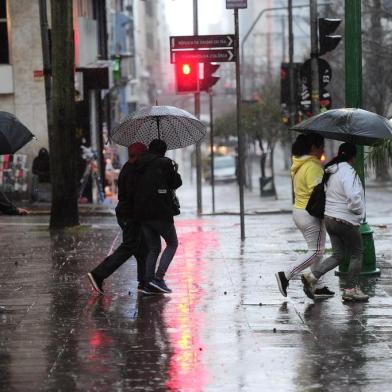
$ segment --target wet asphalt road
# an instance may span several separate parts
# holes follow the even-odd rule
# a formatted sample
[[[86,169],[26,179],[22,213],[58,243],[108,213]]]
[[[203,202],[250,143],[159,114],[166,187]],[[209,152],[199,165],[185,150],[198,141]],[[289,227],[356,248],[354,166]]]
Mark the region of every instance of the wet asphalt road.
[[[390,391],[392,360],[392,253],[391,249],[392,215],[376,214],[371,210],[369,221],[373,226],[381,277],[363,281],[364,289],[371,297],[368,304],[342,304],[339,294],[340,280],[331,273],[325,279],[325,283],[338,294],[333,298],[315,303],[304,296],[299,278],[290,283],[288,299],[283,298],[277,289],[274,273],[291,265],[304,248],[303,240],[294,227],[289,214],[246,216],[247,237],[245,243],[240,243],[238,216],[208,216],[196,220],[189,212],[177,220],[180,247],[166,279],[174,294],[150,298],[137,295],[135,263],[132,259],[106,281],[104,297],[98,297],[91,290],[85,276],[118,242],[118,228],[113,217],[84,217],[81,227],[62,231],[48,232],[48,216],[0,217],[0,391],[294,391]]]

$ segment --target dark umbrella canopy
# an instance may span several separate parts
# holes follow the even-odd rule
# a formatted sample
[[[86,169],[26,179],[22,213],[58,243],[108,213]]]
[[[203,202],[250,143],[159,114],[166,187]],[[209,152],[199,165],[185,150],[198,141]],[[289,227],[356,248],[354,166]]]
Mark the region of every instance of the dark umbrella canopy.
[[[15,115],[7,112],[0,111],[0,155],[13,154],[34,138],[34,135],[17,119]]]
[[[138,111],[125,118],[120,124],[113,128],[110,134],[110,139],[119,144],[124,146],[128,146],[136,142],[141,142],[147,145],[154,139],[160,139],[166,142],[168,149],[173,149],[185,147],[199,142],[206,135],[206,126],[199,120],[187,111],[171,106],[153,106]]]
[[[352,108],[337,109],[329,110],[308,119],[289,129],[296,131],[307,133],[314,132],[320,134],[326,138],[348,142],[360,145],[372,145],[381,140],[392,139],[392,123],[386,118],[374,113],[362,109]]]

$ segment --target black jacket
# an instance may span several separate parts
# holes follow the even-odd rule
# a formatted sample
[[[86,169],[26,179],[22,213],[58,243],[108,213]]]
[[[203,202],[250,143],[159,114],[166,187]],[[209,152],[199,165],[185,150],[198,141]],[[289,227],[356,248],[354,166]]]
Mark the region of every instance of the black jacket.
[[[126,162],[122,168],[119,174],[118,181],[118,203],[116,207],[116,216],[121,219],[134,219],[134,203],[135,181],[135,163]]]
[[[17,207],[1,192],[0,193],[0,210],[3,214],[12,215],[19,215]]]
[[[157,220],[173,222],[172,191],[180,187],[182,184],[181,176],[176,171],[172,160],[166,157],[159,157],[158,155],[147,153],[139,159],[136,165],[136,186],[134,210],[136,220],[140,221],[153,220]]]

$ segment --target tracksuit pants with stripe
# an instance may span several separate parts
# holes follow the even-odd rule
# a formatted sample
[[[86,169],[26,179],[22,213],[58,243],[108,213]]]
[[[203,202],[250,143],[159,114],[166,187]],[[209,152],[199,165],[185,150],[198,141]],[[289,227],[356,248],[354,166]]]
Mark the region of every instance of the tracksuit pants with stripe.
[[[314,263],[322,260],[325,248],[326,234],[324,221],[312,216],[304,209],[294,208],[293,213],[293,219],[295,224],[302,234],[307,244],[307,252],[299,258],[296,265],[291,269],[285,272],[286,278],[289,280],[296,275],[310,266],[311,271]]]

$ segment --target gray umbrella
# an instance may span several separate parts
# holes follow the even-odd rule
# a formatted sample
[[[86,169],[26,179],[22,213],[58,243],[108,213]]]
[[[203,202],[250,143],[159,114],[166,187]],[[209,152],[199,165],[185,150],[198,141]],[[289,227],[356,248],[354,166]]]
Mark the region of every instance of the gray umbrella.
[[[372,145],[381,140],[392,139],[392,123],[386,118],[374,113],[362,109],[352,108],[342,108],[327,111],[310,118],[289,129],[296,131],[307,133],[314,132],[320,134],[326,138],[348,142],[360,145]]]
[[[34,138],[34,135],[17,119],[15,115],[7,112],[0,111],[0,155],[13,154]]]
[[[110,133],[110,139],[120,145],[128,146],[136,142],[141,142],[147,145],[154,139],[160,139],[165,141],[169,149],[175,149],[188,146],[198,142],[206,135],[206,126],[199,120],[191,114],[184,110],[170,106],[153,106],[151,107],[142,109],[128,116],[118,125],[114,127]]]

